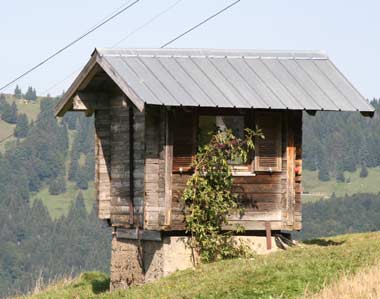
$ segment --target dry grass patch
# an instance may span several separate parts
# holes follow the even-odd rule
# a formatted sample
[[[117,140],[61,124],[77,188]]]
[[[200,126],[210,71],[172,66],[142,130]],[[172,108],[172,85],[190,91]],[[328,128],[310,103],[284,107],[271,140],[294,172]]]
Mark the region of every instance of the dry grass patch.
[[[376,299],[380,298],[380,263],[375,266],[369,267],[359,272],[354,275],[345,275],[339,280],[333,283],[329,286],[323,289],[317,294],[313,296],[309,296],[306,294],[303,298],[314,299]]]

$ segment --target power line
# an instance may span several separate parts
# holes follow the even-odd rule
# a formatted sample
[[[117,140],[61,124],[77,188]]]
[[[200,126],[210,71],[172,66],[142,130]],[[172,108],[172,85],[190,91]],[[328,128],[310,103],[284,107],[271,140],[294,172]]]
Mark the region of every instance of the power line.
[[[125,41],[131,37],[135,34],[143,29],[171,10],[181,2],[184,0],[177,0],[172,4],[167,7],[163,10],[158,13],[139,26],[134,29],[121,39],[117,42],[112,45],[111,48],[114,48],[121,43]],[[82,64],[75,69],[75,70],[48,88],[44,90],[41,94],[44,94],[48,92],[54,88],[58,86],[67,80],[73,75],[82,69]]]
[[[159,48],[164,48],[182,37],[187,34],[206,23],[220,14],[224,12],[232,7],[242,0],[238,0],[234,2],[225,7],[209,17],[204,20],[196,25],[192,27],[176,37],[166,43]]]
[[[120,40],[114,44],[113,44],[111,48],[113,48],[115,47],[126,40],[139,31],[153,22],[164,14],[171,10],[181,2],[184,0],[178,0],[172,4],[165,9],[161,11],[157,14],[155,15],[147,21],[140,26],[133,30]]]
[[[215,13],[196,25],[187,30],[173,39],[169,41],[160,47],[160,48],[164,48],[168,45],[179,39],[192,31],[206,23],[217,16],[235,5],[242,0],[238,0],[234,2]],[[7,140],[13,136],[13,134],[11,134],[0,140],[0,144]],[[40,118],[35,121],[34,124],[38,123],[38,122],[42,121],[43,117],[41,115]],[[141,0],[138,0],[133,3],[135,3]],[[71,73],[70,76],[72,75]],[[1,92],[1,88],[0,90]]]
[[[169,6],[165,9],[154,16],[140,26],[136,28],[129,33],[123,38],[114,44],[110,47],[113,48],[126,40],[136,33],[141,30],[172,9],[177,5],[184,0],[177,0],[176,2]],[[196,25],[187,30],[163,45],[159,48],[164,48],[192,31],[206,23],[220,14],[224,12],[232,7],[242,0],[237,0],[215,13]],[[65,81],[78,71],[81,69],[79,68],[67,76],[44,91],[43,93],[47,92],[59,85]]]
[[[0,92],[6,88],[25,76],[37,69],[52,59],[78,42],[104,25],[118,16],[123,13],[136,4],[142,0],[135,0],[135,1],[113,14],[100,23],[89,30],[62,48],[58,50],[39,63],[34,66],[23,73],[11,81],[7,83],[0,88]]]

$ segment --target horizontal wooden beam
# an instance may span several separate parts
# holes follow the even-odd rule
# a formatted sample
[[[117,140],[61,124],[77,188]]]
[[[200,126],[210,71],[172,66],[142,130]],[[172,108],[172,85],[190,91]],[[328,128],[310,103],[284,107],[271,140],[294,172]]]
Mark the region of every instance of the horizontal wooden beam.
[[[128,229],[124,228],[119,228],[118,226],[116,233],[117,238],[122,239],[142,240],[151,241],[161,241],[162,239],[161,233],[160,231],[146,230],[141,230],[137,228]]]
[[[91,92],[93,93],[85,92],[79,92],[74,96],[73,101],[73,111],[84,111],[86,114],[86,116],[91,116],[95,110],[105,110],[109,109],[109,106],[107,100],[107,96],[105,93],[97,92]]]

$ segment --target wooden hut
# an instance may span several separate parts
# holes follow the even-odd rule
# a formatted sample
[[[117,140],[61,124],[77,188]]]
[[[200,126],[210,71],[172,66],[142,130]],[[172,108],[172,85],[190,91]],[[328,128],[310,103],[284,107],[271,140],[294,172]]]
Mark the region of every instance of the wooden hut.
[[[184,236],[184,215],[181,194],[187,180],[192,173],[191,162],[205,132],[215,125],[229,127],[238,135],[247,127],[253,128],[257,126],[263,130],[266,139],[257,139],[255,151],[246,164],[233,164],[235,189],[245,208],[244,216],[230,216],[230,224],[238,223],[244,226],[248,235],[264,232],[269,239],[272,232],[300,230],[302,226],[301,204],[302,158],[302,113],[305,111],[313,115],[318,111],[358,111],[367,116],[372,116],[375,111],[325,55],[318,52],[292,52],[237,50],[179,49],[97,49],[56,108],[56,116],[62,116],[68,111],[84,111],[88,116],[95,114],[96,148],[96,187],[99,218],[107,220],[114,229],[114,241],[111,272],[111,283],[116,287],[152,280],[167,274],[175,268],[173,260],[182,253],[173,249],[176,245],[173,238]]]

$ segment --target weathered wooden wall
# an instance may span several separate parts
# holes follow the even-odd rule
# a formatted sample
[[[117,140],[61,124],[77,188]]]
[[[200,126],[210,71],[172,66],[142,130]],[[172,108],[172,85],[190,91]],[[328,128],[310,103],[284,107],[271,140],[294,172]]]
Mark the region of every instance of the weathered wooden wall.
[[[135,107],[131,113],[128,100],[124,96],[110,98],[110,108],[96,111],[97,172],[97,189],[99,208],[99,218],[110,219],[113,226],[133,227],[138,226],[148,230],[184,230],[184,207],[181,196],[191,172],[180,173],[175,161],[190,162],[183,154],[194,155],[194,147],[188,145],[177,151],[173,147],[173,139],[193,142],[195,136],[182,136],[183,127],[173,122],[174,116],[178,111],[156,106],[147,106],[144,112],[139,112]],[[302,112],[284,111],[281,116],[282,127],[281,136],[281,172],[257,171],[256,175],[238,176],[234,177],[234,189],[246,211],[242,218],[240,215],[231,215],[230,224],[242,224],[248,230],[263,230],[266,222],[270,223],[272,230],[297,230],[301,228],[301,208],[302,126]],[[191,111],[180,115],[188,125],[195,123],[192,119],[197,117],[197,112]],[[133,138],[133,149],[130,148],[130,138]],[[134,133],[129,132],[132,124]],[[131,168],[133,174],[131,179],[130,172]],[[176,137],[176,129],[180,134]],[[132,205],[133,213],[129,212]],[[299,173],[295,174],[298,166]],[[132,115],[133,121],[129,122]]]
[[[272,230],[299,230],[301,227],[301,174],[296,175],[295,168],[302,165],[302,112],[282,112],[282,172],[256,172],[256,176],[236,176],[234,179],[234,188],[245,211],[244,216],[232,215],[230,218],[230,224],[241,224],[248,230],[264,230],[266,222],[269,222]],[[173,173],[172,178],[172,212],[170,229],[175,230],[184,230],[184,216],[183,211],[184,207],[181,198],[183,190],[191,174],[187,173]]]
[[[144,193],[144,172],[145,156],[144,152],[145,128],[145,114],[139,111],[133,106],[130,103],[125,96],[118,95],[110,98],[108,102],[108,109],[97,110],[95,117],[96,139],[96,183],[99,219],[111,219],[112,226],[120,226],[143,225]],[[131,153],[130,141],[131,125],[133,128],[133,146]],[[131,184],[131,168],[132,170],[132,176],[133,184]],[[133,213],[130,212],[133,205]],[[133,221],[130,219],[133,215]]]
[[[166,154],[170,145],[167,145],[166,123],[167,123],[166,108],[153,106],[153,107],[146,107],[145,130],[145,213],[144,228],[147,229],[158,230],[165,226],[167,217],[166,212],[167,206],[165,180],[167,171],[166,170]]]

